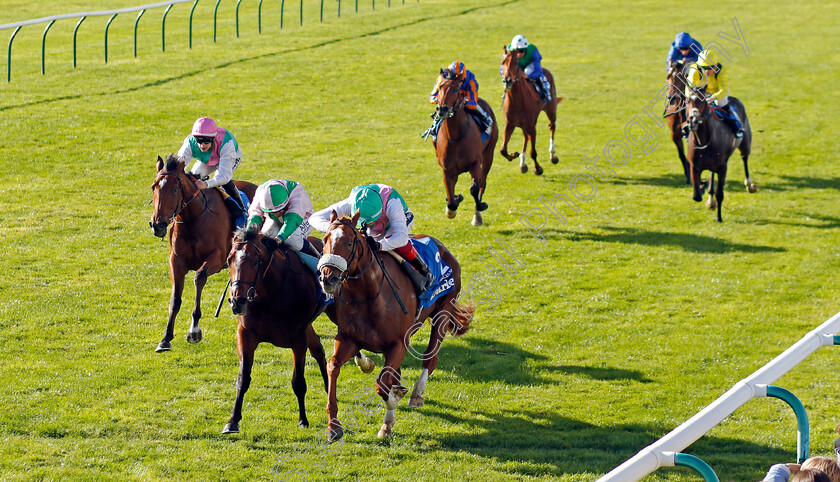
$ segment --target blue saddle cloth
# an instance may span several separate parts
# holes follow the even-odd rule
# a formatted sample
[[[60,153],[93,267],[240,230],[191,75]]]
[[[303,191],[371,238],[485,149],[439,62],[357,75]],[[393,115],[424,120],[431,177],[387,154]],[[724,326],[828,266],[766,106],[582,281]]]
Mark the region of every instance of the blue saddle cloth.
[[[234,229],[238,229],[244,227],[247,221],[247,213],[250,206],[250,200],[247,195],[247,194],[240,190],[239,191],[240,197],[244,205],[244,209],[236,219]],[[223,189],[220,186],[219,190],[224,196],[225,203],[236,203],[231,197],[227,196]],[[233,209],[233,207],[229,207],[229,209]]]
[[[437,246],[431,238],[427,237],[419,239],[411,239],[410,241],[435,278],[435,281],[429,289],[420,297],[419,301],[421,308],[426,308],[432,305],[442,296],[452,291],[455,284],[453,274],[451,267],[442,260]]]
[[[429,135],[431,135],[434,142],[436,142],[437,135],[441,125],[442,125],[443,119],[440,119],[433,122],[432,126],[426,131],[421,136],[425,139]],[[482,129],[481,134],[481,142],[484,143],[488,138],[489,140],[489,135],[484,132],[482,124],[480,120],[476,116],[472,116],[478,124],[480,129]]]

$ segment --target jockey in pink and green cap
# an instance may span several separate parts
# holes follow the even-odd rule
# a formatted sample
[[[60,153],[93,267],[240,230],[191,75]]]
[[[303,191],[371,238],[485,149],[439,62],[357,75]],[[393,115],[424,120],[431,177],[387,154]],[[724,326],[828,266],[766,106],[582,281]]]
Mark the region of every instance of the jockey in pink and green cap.
[[[313,208],[310,198],[302,185],[294,181],[273,179],[265,182],[258,187],[248,211],[247,230],[260,230],[264,235],[276,238],[291,250],[308,254],[316,258],[311,265],[313,269],[321,255],[314,246],[308,242],[307,237],[313,229],[308,220],[313,213]]]
[[[204,189],[222,186],[227,194],[235,200],[240,212],[232,214],[235,220],[244,209],[244,205],[237,189],[233,182],[233,174],[242,159],[242,152],[236,140],[230,132],[217,126],[213,119],[206,117],[201,117],[195,121],[190,135],[186,137],[178,153],[179,158],[187,164],[192,160],[196,161],[188,171],[200,178],[195,182],[199,188]]]
[[[314,228],[326,233],[330,226],[330,215],[334,210],[338,217],[352,217],[358,210],[361,229],[365,231],[374,250],[393,251],[403,257],[402,268],[406,271],[420,296],[434,283],[434,277],[409,240],[409,234],[413,224],[414,216],[401,195],[390,186],[383,184],[368,184],[354,187],[349,197],[313,214],[309,220]]]

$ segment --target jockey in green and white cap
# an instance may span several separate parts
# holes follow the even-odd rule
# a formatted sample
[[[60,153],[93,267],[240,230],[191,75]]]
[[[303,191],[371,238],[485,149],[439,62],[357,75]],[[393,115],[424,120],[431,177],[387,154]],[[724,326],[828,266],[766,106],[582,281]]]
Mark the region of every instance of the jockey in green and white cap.
[[[309,221],[314,228],[325,233],[329,230],[331,212],[335,211],[338,217],[352,217],[358,210],[360,226],[375,243],[374,247],[383,251],[394,251],[410,264],[406,270],[421,295],[434,281],[434,277],[409,240],[409,233],[413,225],[414,215],[400,194],[390,186],[383,184],[368,184],[354,187],[349,197],[313,214]]]
[[[248,212],[248,220],[247,229],[252,230],[261,230],[263,235],[275,237],[291,250],[305,253],[320,258],[320,253],[307,241],[307,237],[313,228],[308,221],[313,212],[313,207],[310,199],[303,186],[295,181],[274,179],[265,182],[257,188]]]

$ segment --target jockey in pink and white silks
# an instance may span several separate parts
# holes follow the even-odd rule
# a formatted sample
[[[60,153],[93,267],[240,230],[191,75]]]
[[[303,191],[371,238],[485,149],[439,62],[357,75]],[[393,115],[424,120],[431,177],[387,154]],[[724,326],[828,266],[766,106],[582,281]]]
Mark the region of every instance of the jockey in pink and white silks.
[[[436,281],[434,277],[409,240],[409,233],[413,225],[414,215],[400,194],[390,186],[383,184],[368,184],[355,187],[349,197],[315,213],[309,219],[311,226],[326,234],[330,227],[330,215],[334,210],[338,217],[351,217],[359,210],[359,222],[362,230],[366,232],[372,248],[376,251],[394,251],[402,257],[401,266],[408,275],[420,296]],[[325,255],[318,266],[331,261]]]
[[[248,211],[247,230],[260,230],[263,235],[275,238],[291,250],[304,253],[314,257],[308,265],[314,270],[318,259],[322,255],[308,242],[307,237],[313,229],[308,221],[313,212],[313,208],[310,198],[302,185],[293,180],[268,180],[258,187]],[[305,262],[310,261],[304,257]]]
[[[244,209],[244,204],[233,182],[233,174],[240,163],[242,158],[242,152],[236,140],[230,132],[217,126],[214,120],[207,117],[201,117],[195,121],[190,135],[186,137],[178,153],[179,157],[187,166],[192,159],[196,161],[188,171],[199,177],[195,184],[202,189],[207,189],[222,186],[226,193],[236,201],[239,211],[231,214],[235,220]]]

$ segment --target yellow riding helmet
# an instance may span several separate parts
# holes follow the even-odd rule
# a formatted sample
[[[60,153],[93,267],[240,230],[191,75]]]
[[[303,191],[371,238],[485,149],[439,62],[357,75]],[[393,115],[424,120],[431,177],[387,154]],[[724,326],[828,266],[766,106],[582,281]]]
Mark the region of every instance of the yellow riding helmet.
[[[714,50],[704,50],[699,54],[697,64],[700,68],[707,67],[711,67],[715,66],[719,63],[718,60],[717,55]]]

